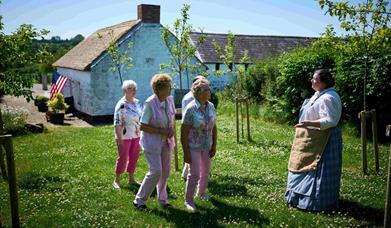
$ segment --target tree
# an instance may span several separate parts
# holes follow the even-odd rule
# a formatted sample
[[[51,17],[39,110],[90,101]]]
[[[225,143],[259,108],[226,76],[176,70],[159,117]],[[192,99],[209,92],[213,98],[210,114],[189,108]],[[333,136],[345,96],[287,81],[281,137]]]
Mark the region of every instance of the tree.
[[[201,63],[191,64],[191,58],[194,57],[198,47],[201,44],[205,41],[205,36],[201,35],[198,41],[194,44],[191,42],[190,35],[194,28],[188,23],[189,17],[189,13],[190,5],[185,4],[181,10],[181,18],[175,20],[171,33],[169,25],[163,28],[162,37],[163,40],[169,50],[171,56],[168,64],[164,64],[164,63],[160,65],[161,69],[168,69],[172,72],[179,75],[180,90],[183,88],[182,79],[184,72],[187,79],[187,87],[190,87],[189,72],[197,73],[202,74],[206,73],[201,71]]]
[[[0,91],[2,91],[6,94],[16,96],[24,96],[29,102],[32,98],[32,93],[31,88],[33,84],[33,78],[25,75],[21,74],[20,69],[27,66],[40,61],[43,51],[39,49],[35,50],[31,48],[32,43],[32,39],[48,34],[49,31],[45,30],[41,30],[39,31],[30,24],[23,24],[14,32],[10,36],[3,33],[4,24],[2,22],[2,17],[0,14]],[[3,124],[1,116],[1,109],[0,111],[0,133],[2,133]]]
[[[337,16],[339,21],[341,22],[341,27],[346,31],[354,34],[349,38],[356,42],[358,48],[365,54],[363,57],[364,70],[363,75],[363,103],[364,111],[366,111],[367,106],[366,102],[367,88],[368,61],[371,57],[371,50],[375,49],[376,42],[374,42],[374,35],[388,28],[388,23],[390,20],[391,11],[388,7],[389,2],[382,0],[367,0],[356,5],[352,4],[349,4],[349,1],[337,2],[326,0],[319,0],[320,9],[325,9],[327,14],[331,16]]]
[[[239,142],[239,103],[246,102],[247,116],[247,120],[248,140],[251,140],[249,125],[248,105],[246,91],[243,86],[244,85],[245,67],[242,65],[249,62],[248,50],[245,50],[243,56],[242,55],[238,61],[235,55],[235,36],[232,32],[228,32],[227,39],[227,43],[225,46],[223,51],[221,46],[217,43],[215,39],[212,42],[216,52],[225,65],[229,68],[225,70],[220,70],[216,71],[216,75],[221,75],[225,73],[230,73],[234,75],[234,85],[228,88],[231,90],[230,93],[236,104],[236,114],[237,136],[237,142]],[[242,105],[240,105],[242,120],[242,136],[244,135],[243,130],[243,116]]]
[[[84,36],[83,36],[80,34],[77,35],[70,40],[72,46],[75,46],[83,40],[84,40]]]
[[[111,29],[106,33],[109,37],[109,42],[107,46],[107,52],[109,55],[114,65],[115,66],[109,67],[109,71],[115,72],[116,71],[119,75],[121,84],[121,86],[123,82],[122,75],[122,66],[124,66],[128,69],[132,68],[133,66],[132,62],[133,58],[127,54],[129,50],[132,46],[132,44],[133,43],[129,42],[126,49],[122,52],[120,50],[119,45],[114,35],[114,31]],[[102,34],[98,33],[98,38],[102,40],[103,37]]]

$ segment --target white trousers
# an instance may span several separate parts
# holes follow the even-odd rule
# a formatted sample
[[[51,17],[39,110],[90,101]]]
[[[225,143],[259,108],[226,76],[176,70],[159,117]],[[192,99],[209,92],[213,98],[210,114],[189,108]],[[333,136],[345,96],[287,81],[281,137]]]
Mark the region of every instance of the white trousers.
[[[167,185],[167,181],[170,174],[171,155],[171,151],[168,150],[168,146],[166,143],[162,148],[161,153],[143,151],[150,168],[149,172],[145,175],[144,179],[136,195],[134,202],[140,205],[145,205],[147,200],[150,197],[156,185],[157,189],[157,196],[160,204],[168,204]]]

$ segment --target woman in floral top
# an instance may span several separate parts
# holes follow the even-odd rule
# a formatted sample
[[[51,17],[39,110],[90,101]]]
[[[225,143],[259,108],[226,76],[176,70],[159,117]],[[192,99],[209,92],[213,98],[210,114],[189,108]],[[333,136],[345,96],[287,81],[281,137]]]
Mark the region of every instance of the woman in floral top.
[[[120,176],[126,169],[129,174],[129,183],[135,183],[134,174],[139,156],[140,147],[139,143],[140,137],[140,117],[142,112],[142,108],[139,100],[135,98],[135,96],[137,89],[137,84],[132,80],[125,80],[122,85],[122,89],[124,93],[124,97],[121,98],[116,105],[114,114],[115,136],[118,152],[118,156],[115,169],[116,177],[113,183],[113,187],[116,189],[120,189]]]
[[[208,196],[206,195],[206,191],[211,163],[211,159],[216,153],[217,132],[216,121],[216,114],[214,106],[209,100],[211,92],[210,90],[209,83],[206,79],[199,79],[192,85],[192,89],[195,99],[188,104],[182,118],[181,135],[181,141],[184,152],[184,161],[190,165],[190,169],[187,178],[185,198],[185,205],[188,210],[192,211],[196,211],[196,206],[194,203],[194,193],[199,180],[198,196],[204,200],[208,200]]]

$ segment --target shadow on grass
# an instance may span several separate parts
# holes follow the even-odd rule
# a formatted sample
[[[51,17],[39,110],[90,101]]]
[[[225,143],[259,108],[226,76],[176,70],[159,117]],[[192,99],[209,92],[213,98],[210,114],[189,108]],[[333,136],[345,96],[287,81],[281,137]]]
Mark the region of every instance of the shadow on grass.
[[[34,191],[38,192],[45,188],[46,189],[51,190],[49,191],[60,190],[61,188],[61,184],[66,181],[59,177],[60,176],[45,175],[34,172],[29,172],[20,179],[19,183],[19,187],[22,189]],[[50,185],[49,187],[47,186]]]
[[[281,183],[276,177],[275,179],[269,178],[262,179],[262,178],[239,177],[230,176],[226,175],[214,174],[213,175],[208,184],[208,191],[214,195],[225,196],[249,196],[246,185],[258,186],[259,187],[265,186],[266,187],[271,185],[275,186],[280,185],[285,185],[285,183]]]
[[[214,207],[212,208],[207,208],[198,206],[198,211],[194,213],[187,212],[186,210],[182,210],[177,208],[173,208],[166,210],[151,209],[151,213],[164,218],[167,222],[174,223],[176,227],[214,227],[230,225],[238,226],[238,224],[244,225],[263,226],[267,225],[271,222],[259,213],[259,211],[245,207],[236,206],[228,204],[225,202],[211,198],[210,204],[211,202]]]
[[[129,184],[125,185],[123,189],[124,189],[131,192],[135,195],[136,195],[139,189],[141,184],[137,183],[132,183],[134,184]],[[169,186],[167,186],[167,190],[168,198],[171,199],[175,199],[177,198],[172,192]],[[152,193],[150,197],[152,198],[156,198],[157,197],[157,193],[156,188],[155,188]]]
[[[384,217],[384,210],[379,209],[367,206],[365,206],[359,203],[347,200],[345,200],[341,199],[340,202],[339,207],[337,211],[352,217],[358,220],[366,221],[372,224],[367,224],[370,225],[381,226],[383,225]]]

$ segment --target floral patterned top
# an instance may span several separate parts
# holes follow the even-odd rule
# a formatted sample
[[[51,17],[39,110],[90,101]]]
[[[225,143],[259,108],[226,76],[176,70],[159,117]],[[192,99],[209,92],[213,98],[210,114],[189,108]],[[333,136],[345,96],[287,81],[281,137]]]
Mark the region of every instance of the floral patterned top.
[[[129,139],[136,138],[140,137],[140,119],[142,111],[142,106],[138,99],[136,99],[132,102],[127,101],[123,96],[116,105],[114,113],[114,126],[123,126],[122,135],[122,139]],[[118,139],[118,137],[114,129],[115,134],[115,138]]]
[[[189,125],[191,126],[190,131],[188,137],[189,146],[191,151],[208,151],[211,149],[213,142],[213,129],[215,125],[216,121],[216,111],[213,104],[209,100],[205,108],[202,108],[200,103],[195,99],[187,105],[182,117],[182,124]]]

